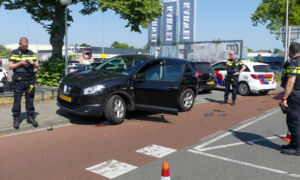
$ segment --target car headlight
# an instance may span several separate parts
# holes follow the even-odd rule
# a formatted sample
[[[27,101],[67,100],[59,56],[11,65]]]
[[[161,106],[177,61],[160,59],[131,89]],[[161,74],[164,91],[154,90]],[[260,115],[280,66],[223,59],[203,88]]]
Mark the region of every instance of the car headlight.
[[[103,91],[105,88],[105,86],[103,85],[97,85],[83,89],[83,93],[84,95],[93,94]]]

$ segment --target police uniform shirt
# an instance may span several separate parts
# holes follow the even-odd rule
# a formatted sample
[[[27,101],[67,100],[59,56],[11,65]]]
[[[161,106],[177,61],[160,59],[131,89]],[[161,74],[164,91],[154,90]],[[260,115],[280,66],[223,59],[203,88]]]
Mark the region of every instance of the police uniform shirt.
[[[9,58],[9,61],[14,63],[14,64],[19,62],[23,60],[26,61],[31,61],[36,62],[37,60],[37,59],[34,53],[30,50],[22,51],[22,50],[19,46],[19,48],[12,51]],[[12,71],[14,71],[14,73],[20,74],[33,75],[34,73],[34,66],[30,64],[23,66],[25,65],[20,66]]]
[[[243,62],[237,59],[230,61],[230,63],[228,65],[227,73],[229,74],[233,74],[240,71],[242,67],[244,64],[242,63]]]
[[[300,90],[300,57],[297,57],[290,60],[286,63],[285,62],[284,69],[282,83],[281,87],[285,87],[286,84],[289,76],[296,76],[296,81],[294,85],[294,89],[299,90]]]

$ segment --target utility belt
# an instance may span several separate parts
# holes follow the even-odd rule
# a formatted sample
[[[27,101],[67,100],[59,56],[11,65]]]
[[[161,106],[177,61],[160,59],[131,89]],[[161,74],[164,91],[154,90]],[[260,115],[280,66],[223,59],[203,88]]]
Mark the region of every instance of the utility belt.
[[[15,74],[17,73],[13,74],[12,79],[14,82],[23,81],[31,81],[35,80],[35,76],[30,74]]]

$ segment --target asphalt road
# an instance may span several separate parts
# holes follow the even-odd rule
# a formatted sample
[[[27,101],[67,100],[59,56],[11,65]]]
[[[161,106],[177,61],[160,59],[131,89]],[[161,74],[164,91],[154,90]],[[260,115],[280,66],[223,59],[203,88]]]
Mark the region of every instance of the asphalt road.
[[[278,93],[264,96],[250,96],[239,98],[236,106],[226,105],[221,105],[217,102],[222,100],[223,92],[218,91],[207,95],[197,96],[210,103],[197,103],[190,112],[181,113],[177,116],[161,114],[130,113],[123,124],[116,126],[109,125],[105,123],[100,124],[94,120],[74,120],[69,124],[59,127],[55,127],[53,131],[44,130],[9,136],[0,137],[0,150],[1,162],[0,171],[1,179],[109,179],[115,177],[122,179],[138,180],[147,179],[159,179],[163,159],[170,162],[171,179],[286,179],[299,178],[298,162],[295,157],[283,155],[279,153],[281,142],[278,136],[284,134],[286,130],[282,114],[277,110]],[[266,138],[276,136],[274,139],[253,143],[244,141]],[[255,122],[243,128],[238,128],[244,122]],[[227,146],[220,149],[219,145],[227,145],[239,142],[243,144]],[[236,127],[237,131],[227,131]],[[208,147],[215,147],[212,149],[204,150]],[[120,175],[123,171],[128,173]],[[287,173],[297,174],[292,176]],[[234,132],[221,135],[227,132]]]

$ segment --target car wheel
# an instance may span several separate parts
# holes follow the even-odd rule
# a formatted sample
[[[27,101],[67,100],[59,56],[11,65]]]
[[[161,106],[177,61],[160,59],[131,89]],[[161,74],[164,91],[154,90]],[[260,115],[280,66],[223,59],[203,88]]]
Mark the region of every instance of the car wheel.
[[[259,93],[260,95],[264,95],[268,94],[269,90],[264,90],[266,91],[260,91]]]
[[[110,122],[110,123],[115,125],[120,124],[123,122],[126,115],[126,105],[124,101],[121,97],[117,95],[114,95],[110,97],[105,106],[104,114],[106,119]]]
[[[194,103],[195,95],[194,91],[191,89],[187,89],[183,91],[180,96],[179,102],[179,106],[181,111],[188,111],[192,108]]]
[[[250,93],[250,89],[247,83],[243,82],[241,82],[240,84],[239,82],[238,89],[238,93],[243,96],[249,95]]]

